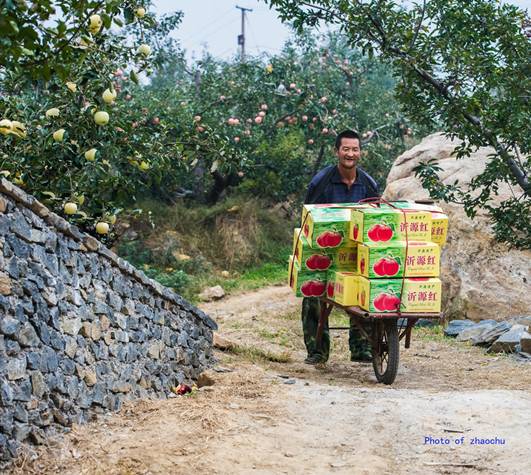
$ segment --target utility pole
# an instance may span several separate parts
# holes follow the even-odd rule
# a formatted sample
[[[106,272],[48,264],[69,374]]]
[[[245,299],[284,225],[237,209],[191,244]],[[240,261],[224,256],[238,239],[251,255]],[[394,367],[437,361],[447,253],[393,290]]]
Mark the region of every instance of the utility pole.
[[[243,63],[245,56],[245,16],[246,12],[250,12],[254,11],[252,9],[236,6],[236,8],[241,10],[241,33],[238,37],[238,43],[241,47],[241,60]]]

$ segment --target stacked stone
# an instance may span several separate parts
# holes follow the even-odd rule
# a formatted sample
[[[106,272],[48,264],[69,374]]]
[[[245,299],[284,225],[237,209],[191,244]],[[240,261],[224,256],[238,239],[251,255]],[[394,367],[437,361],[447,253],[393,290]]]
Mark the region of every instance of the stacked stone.
[[[105,248],[97,241],[53,214],[30,196],[3,180],[0,184],[0,460],[8,460],[16,455],[17,449],[22,442],[42,443],[47,435],[72,424],[88,421],[99,413],[118,410],[125,399],[168,396],[172,387],[195,378],[212,363],[212,331],[217,326],[209,317],[166,288],[153,281]]]

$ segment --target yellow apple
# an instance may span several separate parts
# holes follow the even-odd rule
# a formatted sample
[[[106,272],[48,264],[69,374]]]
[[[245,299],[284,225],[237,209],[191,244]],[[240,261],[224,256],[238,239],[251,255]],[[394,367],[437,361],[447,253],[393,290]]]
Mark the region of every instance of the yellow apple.
[[[75,92],[77,91],[77,84],[69,81],[70,82],[66,82],[66,85],[69,90],[74,93]]]
[[[109,218],[109,222],[114,225],[115,224],[117,219],[116,215],[111,215]]]
[[[57,129],[53,134],[53,139],[57,142],[62,142],[64,137],[65,129]]]
[[[51,118],[58,117],[60,114],[60,110],[57,108],[51,108],[47,110],[45,115],[46,115],[47,118]]]
[[[97,233],[103,235],[108,234],[109,230],[109,224],[105,222],[99,222],[96,224],[96,228],[95,228]]]
[[[143,18],[145,16],[146,12],[144,8],[142,7],[140,7],[135,10],[135,16],[139,18]]]
[[[107,112],[103,111],[99,111],[94,114],[94,120],[96,124],[101,126],[106,125],[109,121],[109,115]]]
[[[138,54],[146,57],[150,55],[151,50],[150,46],[146,44],[143,44],[138,47],[137,52]]]
[[[65,214],[70,215],[76,214],[77,212],[77,204],[71,202],[67,202],[64,206],[64,210]]]
[[[25,125],[20,122],[16,121],[12,121],[11,124],[11,132],[12,134],[17,136],[20,138],[26,138],[27,134]]]
[[[3,135],[8,135],[12,130],[12,123],[11,121],[7,119],[4,119],[0,121],[0,133]]]
[[[89,29],[90,33],[95,34],[97,34],[101,29],[103,23],[101,19],[100,15],[94,14],[89,17]]]
[[[85,152],[84,155],[87,161],[94,161],[96,156],[97,150],[96,148],[92,148]]]
[[[103,92],[102,96],[102,100],[103,99],[105,103],[109,104],[113,103],[117,96],[117,92],[114,90],[107,89]]]

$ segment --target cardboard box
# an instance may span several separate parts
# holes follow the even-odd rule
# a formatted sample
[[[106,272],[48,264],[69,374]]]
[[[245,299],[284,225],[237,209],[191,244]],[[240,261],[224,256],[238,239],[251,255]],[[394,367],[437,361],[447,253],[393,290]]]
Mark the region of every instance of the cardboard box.
[[[327,290],[327,296],[339,304],[345,306],[354,306],[358,305],[358,276],[351,272],[340,272],[335,272],[333,279],[333,292],[331,297],[330,294],[330,281]]]
[[[438,313],[441,309],[441,281],[437,278],[406,278],[404,281],[403,292],[401,296],[402,283],[402,279],[369,279],[360,276],[358,282],[358,306],[369,312],[380,313],[393,312],[397,312],[399,307],[401,312],[420,313]]]
[[[299,268],[296,261],[293,256],[290,256],[288,270],[288,283],[297,297],[319,297],[324,295],[326,290],[327,274],[323,272],[313,271],[314,272],[303,271]]]
[[[430,211],[432,219],[431,236],[431,241],[436,243],[441,247],[446,243],[448,227],[448,217],[440,207],[434,204],[418,203],[411,201],[403,200],[405,201],[395,201],[391,203],[393,207],[403,209],[413,209],[425,211]],[[384,207],[389,205],[382,204]]]
[[[311,248],[306,238],[301,232],[301,228],[295,228],[294,233],[294,237],[293,254],[300,269],[304,271],[320,271],[325,272],[333,266],[333,255],[324,251],[325,250],[315,249]]]
[[[370,243],[359,243],[357,254],[357,268],[359,274],[369,278],[399,278],[403,276],[410,277],[438,277],[440,273],[440,247],[434,242],[409,242],[399,241],[386,244]]]
[[[334,208],[322,208],[313,210],[308,214],[306,222],[303,228],[303,232],[311,247],[315,249],[323,249],[330,250],[345,244],[348,238],[351,216],[351,209],[345,208],[338,209]]]
[[[351,224],[349,230],[349,236],[352,240],[363,243],[372,242],[382,243],[400,241],[431,241],[431,212],[412,209],[407,209],[399,210],[388,207],[371,207],[369,208],[353,209],[351,213]]]

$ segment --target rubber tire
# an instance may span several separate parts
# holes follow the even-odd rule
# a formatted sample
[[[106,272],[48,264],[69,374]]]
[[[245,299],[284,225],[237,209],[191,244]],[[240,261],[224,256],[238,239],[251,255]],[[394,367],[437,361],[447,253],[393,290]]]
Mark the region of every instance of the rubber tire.
[[[387,366],[382,373],[380,366],[381,355],[377,353],[377,348],[373,345],[372,355],[373,357],[373,368],[378,382],[390,385],[394,382],[398,370],[399,360],[399,337],[396,319],[387,319],[377,323],[378,332],[382,331],[383,333],[379,333],[377,336],[380,342],[383,341],[383,337],[385,333],[387,344],[387,351],[388,357],[387,362]]]

